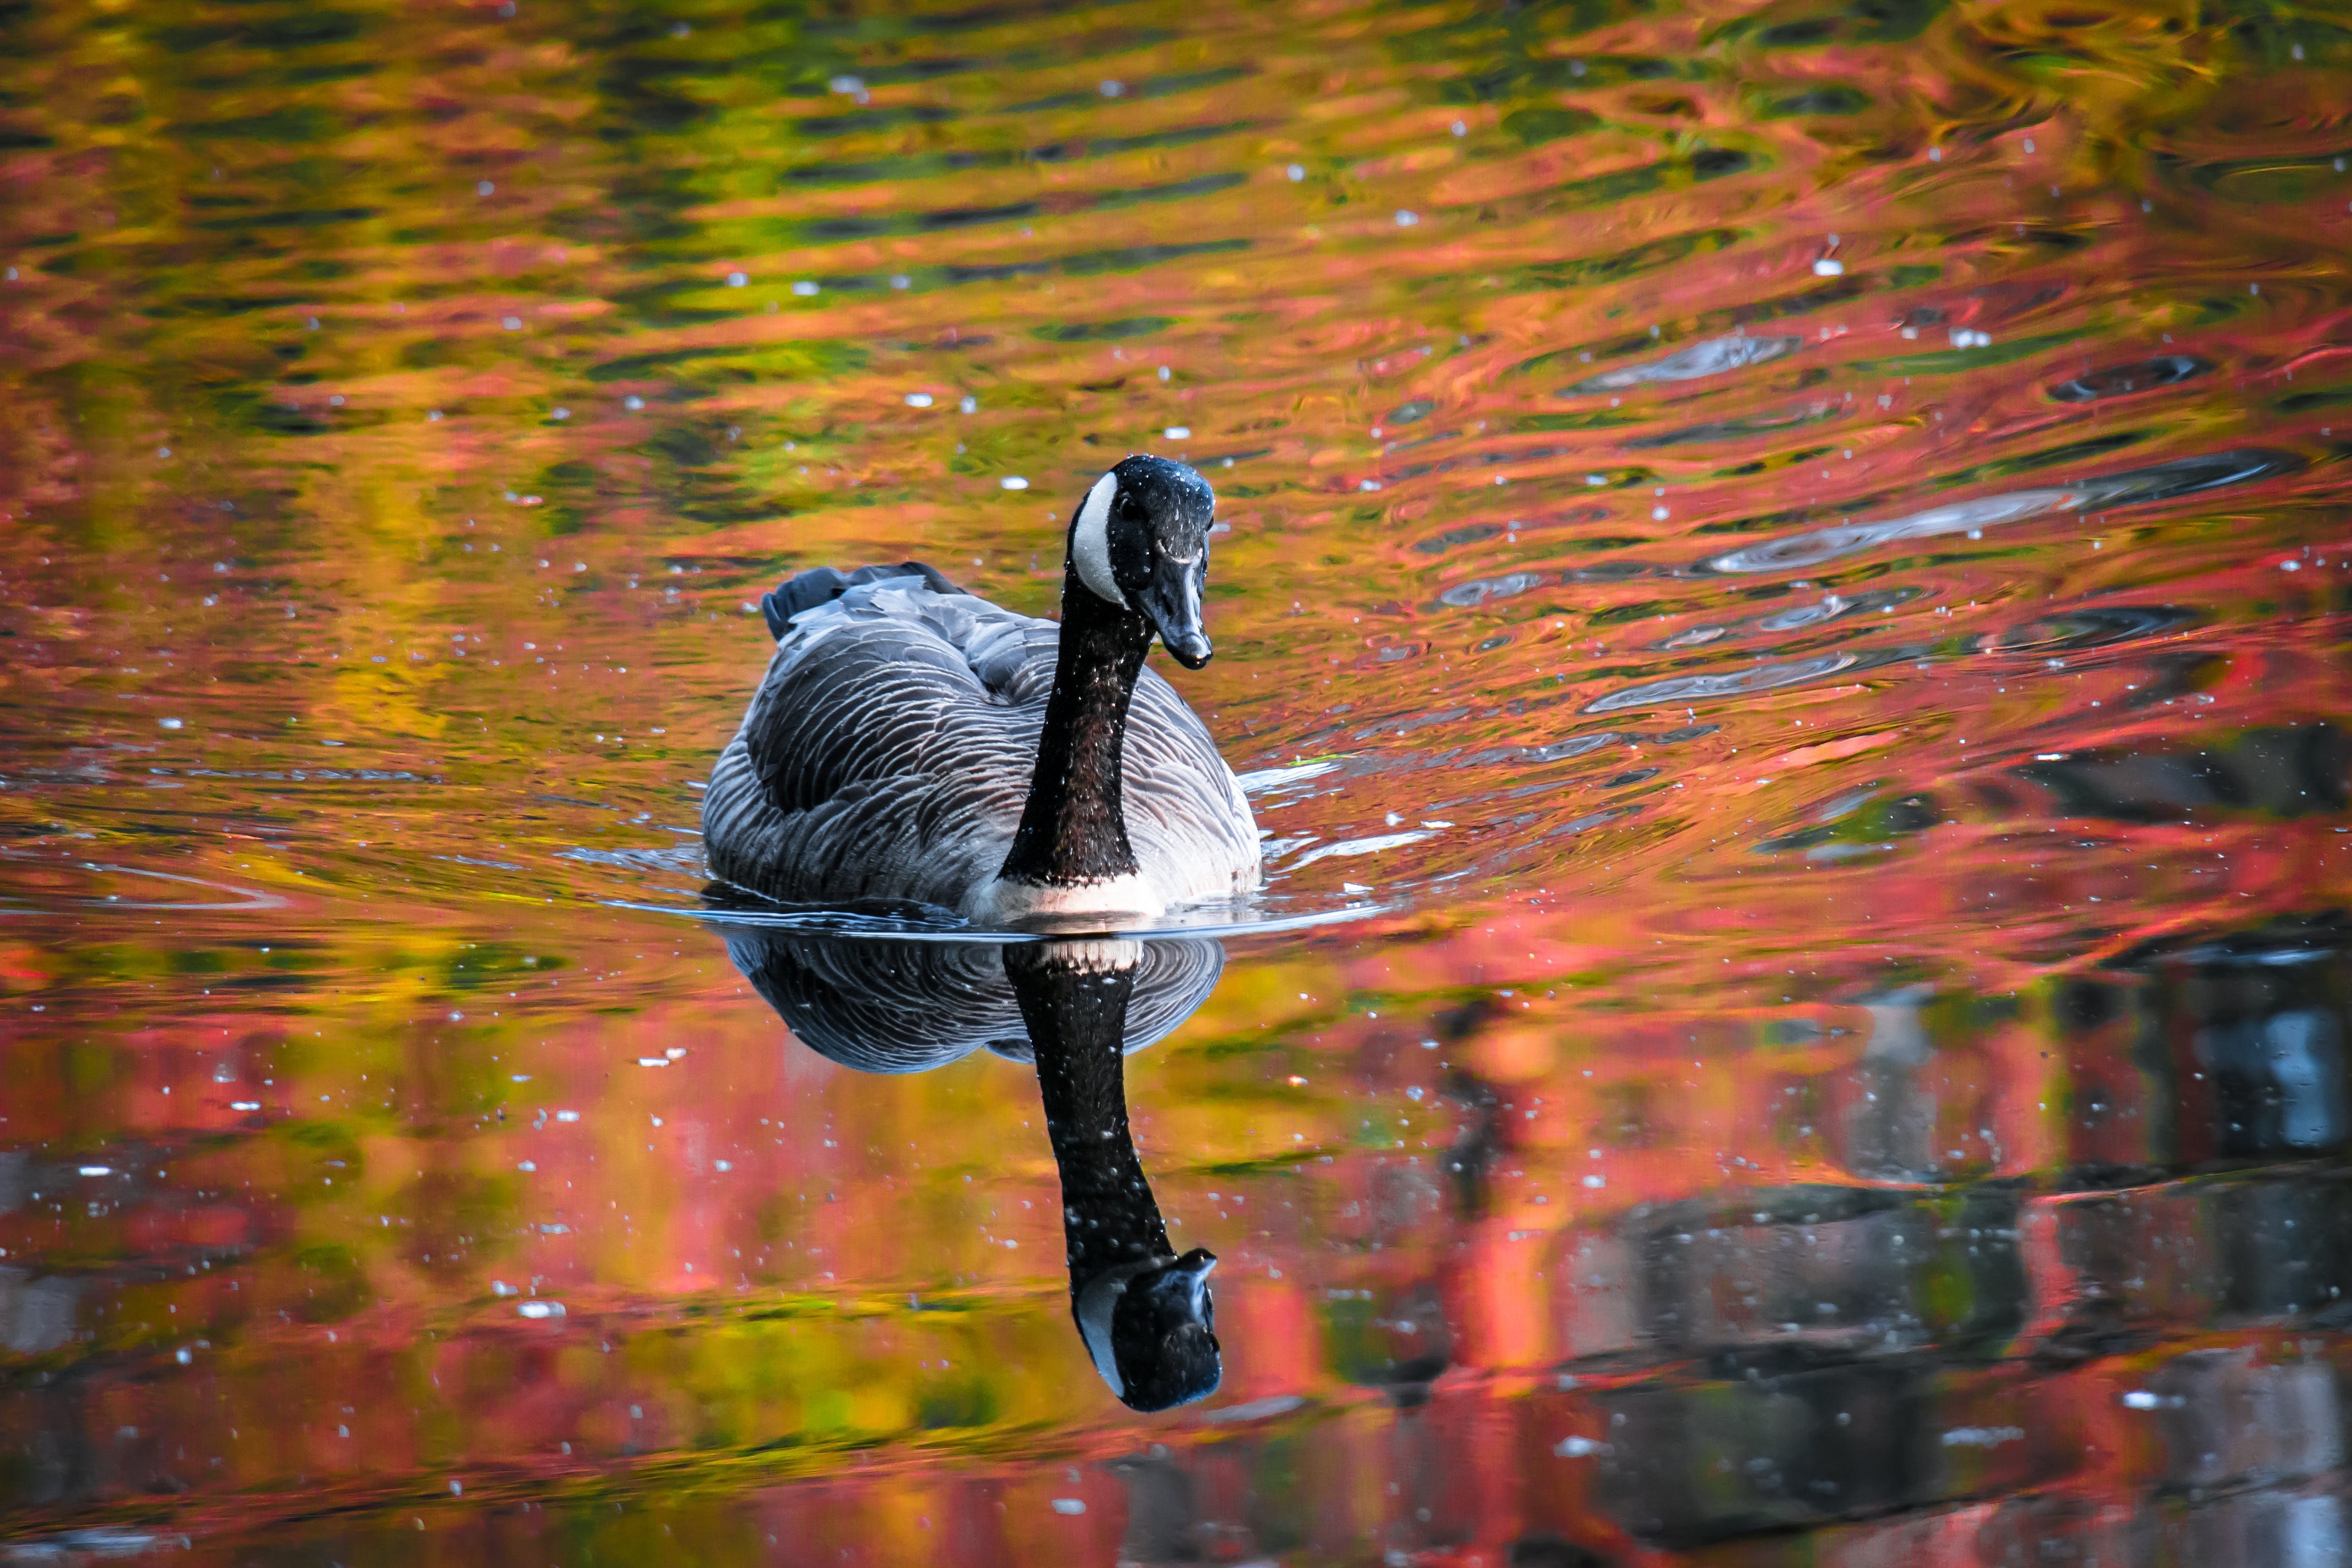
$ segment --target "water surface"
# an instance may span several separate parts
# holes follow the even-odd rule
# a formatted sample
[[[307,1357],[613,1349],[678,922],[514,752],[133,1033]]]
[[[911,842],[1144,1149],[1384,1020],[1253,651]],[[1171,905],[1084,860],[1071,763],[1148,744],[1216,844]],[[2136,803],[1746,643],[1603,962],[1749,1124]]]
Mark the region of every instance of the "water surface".
[[[2352,26],[2325,5],[1555,5],[635,6],[30,3],[0,23],[0,1535],[14,1552],[219,1561],[1097,1563],[2337,1563],[2352,1553],[2345,1457],[2351,752],[2342,463],[2352,449]],[[1148,1417],[1111,1398],[1070,1323],[1055,1171],[1032,1068],[986,1028],[921,1073],[874,1074],[794,1040],[703,916],[696,794],[765,658],[757,596],[801,566],[919,557],[1005,605],[1051,613],[1064,521],[1091,479],[1131,449],[1184,458],[1218,486],[1207,670],[1172,673],[1253,789],[1284,925],[1226,931],[1206,1000],[1124,1066],[1137,1149],[1176,1244],[1216,1251],[1221,1392]]]

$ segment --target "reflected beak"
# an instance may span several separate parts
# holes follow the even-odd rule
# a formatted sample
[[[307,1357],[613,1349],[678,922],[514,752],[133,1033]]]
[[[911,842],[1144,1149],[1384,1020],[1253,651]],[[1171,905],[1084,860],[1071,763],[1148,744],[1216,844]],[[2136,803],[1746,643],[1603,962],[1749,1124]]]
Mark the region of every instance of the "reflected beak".
[[[1196,1247],[1183,1255],[1153,1283],[1161,1293],[1184,1300],[1193,1316],[1201,1315],[1207,1293],[1208,1278],[1216,1267],[1217,1258],[1203,1248]]]
[[[1187,668],[1199,669],[1209,661],[1213,648],[1202,626],[1202,591],[1207,568],[1204,556],[1182,564],[1156,559],[1150,581],[1134,595],[1137,605],[1152,623],[1164,647]]]
[[[1209,1316],[1209,1276],[1216,1268],[1216,1254],[1200,1245],[1152,1279],[1150,1292],[1196,1322]]]

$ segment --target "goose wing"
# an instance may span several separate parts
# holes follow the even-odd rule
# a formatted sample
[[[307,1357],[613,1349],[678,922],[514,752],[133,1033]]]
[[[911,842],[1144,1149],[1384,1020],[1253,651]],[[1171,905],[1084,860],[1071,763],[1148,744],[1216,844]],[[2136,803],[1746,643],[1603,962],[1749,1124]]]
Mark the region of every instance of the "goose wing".
[[[1240,786],[1203,721],[1169,682],[1147,665],[1134,690],[1122,752],[1123,814],[1139,862],[1164,880],[1171,904],[1213,900],[1256,888],[1260,871],[1259,842],[1254,818]]]
[[[937,591],[926,580],[897,576],[859,584],[793,615],[737,733],[714,772],[703,803],[706,850],[713,873],[733,883],[787,900],[826,902],[910,899],[953,908],[967,887],[999,865],[1024,800],[1051,667],[1034,668],[1034,647],[1051,645],[1055,628],[962,593]]]

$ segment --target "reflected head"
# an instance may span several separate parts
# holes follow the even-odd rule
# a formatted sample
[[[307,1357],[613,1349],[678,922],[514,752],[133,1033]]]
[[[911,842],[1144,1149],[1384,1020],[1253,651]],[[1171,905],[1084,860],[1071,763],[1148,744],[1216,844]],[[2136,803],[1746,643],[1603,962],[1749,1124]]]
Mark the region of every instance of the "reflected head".
[[[1176,1259],[1160,1258],[1114,1269],[1087,1285],[1073,1307],[1089,1353],[1107,1384],[1129,1407],[1149,1414],[1202,1399],[1216,1390],[1222,1379],[1221,1347],[1214,1331],[1213,1302],[1206,1281],[1217,1260],[1204,1249],[1195,1248]]]

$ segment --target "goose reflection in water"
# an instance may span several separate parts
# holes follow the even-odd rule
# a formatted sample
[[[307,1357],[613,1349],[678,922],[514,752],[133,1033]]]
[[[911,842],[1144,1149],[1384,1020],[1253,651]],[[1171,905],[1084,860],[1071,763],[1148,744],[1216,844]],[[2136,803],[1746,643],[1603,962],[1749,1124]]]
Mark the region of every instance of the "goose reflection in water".
[[[1011,944],[848,939],[736,926],[726,932],[730,959],[803,1043],[840,1065],[868,1073],[929,1071],[982,1049],[1034,1064],[1060,1180],[1074,1319],[1094,1366],[1115,1394],[1136,1411],[1160,1411],[1202,1398],[1217,1389],[1223,1370],[1209,1279],[1217,1259],[1202,1247],[1176,1255],[1134,1147],[1124,1098],[1123,1057],[1168,1035],[1203,1004],[1222,973],[1223,951],[1210,940],[1056,939]]]

